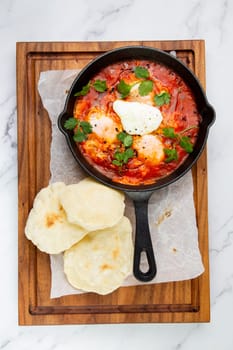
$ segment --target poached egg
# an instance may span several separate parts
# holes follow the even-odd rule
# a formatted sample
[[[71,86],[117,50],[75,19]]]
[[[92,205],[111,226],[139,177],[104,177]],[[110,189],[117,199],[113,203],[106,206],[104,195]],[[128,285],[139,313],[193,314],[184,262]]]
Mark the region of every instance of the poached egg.
[[[134,102],[119,100],[115,100],[113,103],[113,109],[118,116],[120,117],[123,128],[128,134],[133,135],[143,135],[151,133],[159,127],[163,119],[161,112],[158,108],[144,103],[138,102],[132,101]]]

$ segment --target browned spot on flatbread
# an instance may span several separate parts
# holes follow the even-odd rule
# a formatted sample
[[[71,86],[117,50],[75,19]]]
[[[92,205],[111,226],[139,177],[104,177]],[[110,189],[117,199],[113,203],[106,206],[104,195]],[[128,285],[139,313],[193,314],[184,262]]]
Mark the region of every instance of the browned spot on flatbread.
[[[100,266],[100,269],[104,271],[104,270],[111,269],[112,269],[112,266],[108,264],[104,264]]]
[[[61,204],[59,204],[59,211],[64,213],[64,210]]]
[[[119,249],[117,248],[115,248],[112,252],[112,256],[114,260],[116,260],[120,253]]]
[[[48,214],[46,217],[46,226],[49,228],[55,224],[55,223],[58,219],[58,215],[54,213],[50,213],[52,214]]]
[[[59,214],[55,213],[51,213],[47,214],[45,221],[45,225],[49,228],[55,224],[57,222],[63,222],[63,221],[65,214],[64,210],[62,206],[60,206],[59,209]]]
[[[175,253],[178,251],[176,250],[178,249],[174,248],[171,250]]]

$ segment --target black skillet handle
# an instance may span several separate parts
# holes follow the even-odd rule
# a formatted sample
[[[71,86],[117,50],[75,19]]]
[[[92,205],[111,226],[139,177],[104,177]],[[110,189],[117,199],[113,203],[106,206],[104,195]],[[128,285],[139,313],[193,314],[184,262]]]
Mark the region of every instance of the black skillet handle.
[[[145,282],[151,281],[155,276],[157,272],[156,262],[155,261],[152,243],[150,233],[148,219],[148,199],[142,201],[134,201],[136,220],[135,246],[134,251],[134,261],[133,272],[135,277],[139,280]],[[143,251],[145,253],[147,260],[148,266],[148,270],[144,272],[140,267],[140,263]]]

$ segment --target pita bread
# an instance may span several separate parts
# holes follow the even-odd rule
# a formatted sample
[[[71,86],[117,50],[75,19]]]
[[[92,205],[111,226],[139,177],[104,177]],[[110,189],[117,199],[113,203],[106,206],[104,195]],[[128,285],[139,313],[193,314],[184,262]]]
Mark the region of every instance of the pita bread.
[[[95,292],[102,295],[110,293],[122,285],[122,283],[126,277],[132,273],[133,257],[132,228],[129,220],[124,216],[119,222],[118,224],[112,227],[92,232],[87,235],[80,241],[69,249],[64,252],[64,271],[70,284],[75,288],[90,292]]]
[[[68,222],[66,214],[59,200],[59,193],[67,187],[63,182],[58,182],[48,186],[40,191],[35,198],[33,206],[29,214],[26,225],[25,230],[26,237],[30,240],[42,251],[51,254],[57,254],[69,248],[81,239],[87,234],[87,230],[78,226]]]
[[[60,194],[60,200],[63,207],[66,212],[68,221],[71,223],[79,225],[89,231],[92,231],[102,229],[113,226],[123,217],[125,207],[124,198],[125,198],[123,193],[114,189],[108,187],[89,178],[85,178],[85,179],[76,184],[68,185]]]

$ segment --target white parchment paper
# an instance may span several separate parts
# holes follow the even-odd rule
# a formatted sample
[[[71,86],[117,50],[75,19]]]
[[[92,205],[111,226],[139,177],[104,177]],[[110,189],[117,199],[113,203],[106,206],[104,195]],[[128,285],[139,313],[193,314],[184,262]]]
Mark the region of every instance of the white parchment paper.
[[[191,171],[179,180],[163,189],[154,192],[149,202],[149,223],[158,272],[154,280],[148,283],[154,283],[185,280],[194,278],[203,273],[204,269],[198,245],[198,233],[196,224],[195,209],[193,199],[193,185]],[[80,168],[77,164],[68,148],[64,135],[60,132],[57,126],[57,119],[59,114],[63,109],[67,92],[70,86],[78,72],[77,70],[62,70],[41,72],[38,84],[38,88],[42,101],[44,107],[48,112],[52,125],[51,159],[50,164],[51,177],[50,182],[62,181],[68,184],[75,183],[87,176]],[[63,271],[63,255],[50,255],[52,280],[51,283],[51,299],[65,295],[82,293],[72,287],[68,282]],[[125,214],[131,221],[134,232],[135,224],[134,208],[131,200],[126,197],[126,207]],[[143,284],[130,275],[123,285],[125,286]]]

